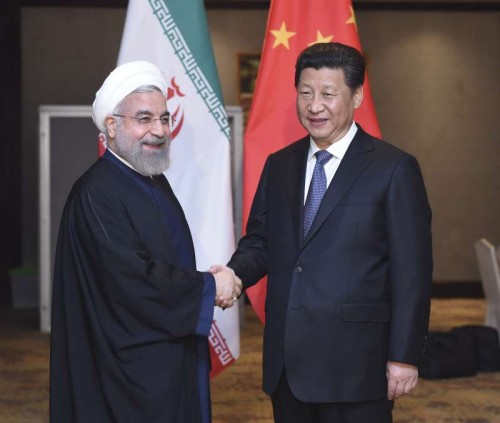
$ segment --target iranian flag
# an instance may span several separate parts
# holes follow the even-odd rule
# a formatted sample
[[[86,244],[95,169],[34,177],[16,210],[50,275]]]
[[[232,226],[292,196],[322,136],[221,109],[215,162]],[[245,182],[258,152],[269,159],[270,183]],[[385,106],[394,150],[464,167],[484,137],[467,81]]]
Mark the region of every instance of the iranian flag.
[[[273,0],[271,3],[256,86],[244,139],[244,156],[243,221],[245,226],[263,166],[267,156],[306,135],[296,116],[294,77],[296,59],[301,51],[310,45],[320,42],[338,42],[352,46],[361,51],[355,16],[351,0]],[[354,118],[366,131],[376,137],[380,137],[380,131],[376,116],[369,83],[366,76],[364,87],[364,97],[362,105],[355,113]],[[264,304],[266,292],[266,280],[262,280],[256,285],[246,291],[254,309],[262,322],[265,322]]]
[[[139,60],[150,61],[159,67],[169,84],[167,99],[168,108],[176,121],[172,131],[173,137],[170,153],[170,165],[165,174],[182,206],[189,224],[194,241],[198,270],[206,271],[213,264],[227,262],[234,250],[234,233],[230,175],[230,131],[222,97],[202,0],[130,0],[117,64]],[[239,316],[237,303],[233,308],[223,310],[215,308],[214,320],[209,338],[212,362],[212,377],[233,362],[239,355]]]

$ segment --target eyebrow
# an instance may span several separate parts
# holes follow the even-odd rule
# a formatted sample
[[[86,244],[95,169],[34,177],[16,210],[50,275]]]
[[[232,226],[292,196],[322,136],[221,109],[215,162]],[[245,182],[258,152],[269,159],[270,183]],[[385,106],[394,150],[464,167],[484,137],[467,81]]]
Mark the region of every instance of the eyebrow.
[[[138,110],[135,114],[135,116],[142,115],[151,115],[152,117],[153,113],[151,111],[147,110]],[[164,113],[160,115],[160,117],[169,116],[170,116],[170,112],[168,110],[164,112]]]
[[[305,86],[310,87],[314,86],[316,84],[306,81],[302,81],[302,82],[298,84],[298,86],[303,85]],[[328,83],[321,83],[320,87],[324,88],[325,87],[330,87],[334,88],[336,86],[335,83],[330,83],[326,82]]]

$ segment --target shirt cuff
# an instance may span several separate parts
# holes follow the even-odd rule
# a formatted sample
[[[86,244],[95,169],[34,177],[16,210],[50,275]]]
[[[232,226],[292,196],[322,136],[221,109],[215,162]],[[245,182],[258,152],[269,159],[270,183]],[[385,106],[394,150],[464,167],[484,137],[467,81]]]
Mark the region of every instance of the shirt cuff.
[[[209,335],[210,330],[213,320],[214,308],[214,304],[216,292],[215,281],[214,277],[211,273],[207,272],[203,272],[203,290],[202,295],[201,308],[196,329],[196,335],[205,336]]]

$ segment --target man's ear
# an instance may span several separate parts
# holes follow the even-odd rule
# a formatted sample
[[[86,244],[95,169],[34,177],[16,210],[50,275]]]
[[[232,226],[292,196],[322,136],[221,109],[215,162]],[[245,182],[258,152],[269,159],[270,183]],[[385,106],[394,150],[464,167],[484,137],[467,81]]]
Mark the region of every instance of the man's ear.
[[[107,116],[105,119],[105,125],[107,129],[108,137],[112,139],[114,139],[116,135],[116,124],[117,126],[116,119],[112,116]]]
[[[354,108],[356,109],[360,107],[362,103],[363,99],[363,86],[361,86],[357,88],[354,93]]]

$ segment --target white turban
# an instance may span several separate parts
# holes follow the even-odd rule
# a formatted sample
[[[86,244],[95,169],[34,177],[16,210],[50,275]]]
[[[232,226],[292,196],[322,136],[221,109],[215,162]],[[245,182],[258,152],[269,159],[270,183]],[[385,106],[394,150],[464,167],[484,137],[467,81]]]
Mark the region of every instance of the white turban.
[[[123,64],[119,66],[111,72],[104,82],[101,88],[97,91],[93,107],[93,120],[96,125],[102,132],[106,132],[105,121],[106,117],[112,114],[116,106],[128,95],[136,89],[142,86],[151,85],[158,87],[166,96],[167,85],[163,76],[158,68],[150,62],[142,61],[136,61]]]

